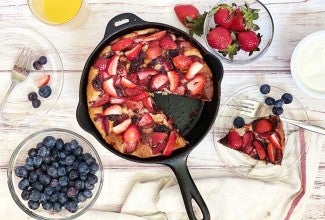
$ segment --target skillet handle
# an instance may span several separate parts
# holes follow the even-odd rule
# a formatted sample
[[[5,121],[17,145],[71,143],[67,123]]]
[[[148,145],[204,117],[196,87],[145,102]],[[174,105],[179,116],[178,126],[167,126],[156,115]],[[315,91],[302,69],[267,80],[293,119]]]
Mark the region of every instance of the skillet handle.
[[[88,105],[81,102],[83,101],[80,100],[77,107],[76,115],[77,121],[80,127],[85,130],[85,131],[90,132],[94,129],[91,128],[92,123],[89,118],[87,106]]]
[[[197,219],[194,213],[192,202],[192,199],[196,202],[200,209],[204,220],[210,220],[210,214],[208,208],[196,186],[189,172],[188,168],[186,164],[187,160],[187,154],[186,156],[182,156],[178,158],[175,160],[170,160],[172,161],[165,162],[165,165],[169,166],[173,171],[178,181],[183,198],[185,206],[188,216],[190,220],[195,220]]]
[[[122,13],[112,18],[108,23],[105,30],[104,39],[107,38],[108,38],[114,35],[122,30],[127,29],[127,28],[148,23],[140,18],[134,14],[130,13]]]

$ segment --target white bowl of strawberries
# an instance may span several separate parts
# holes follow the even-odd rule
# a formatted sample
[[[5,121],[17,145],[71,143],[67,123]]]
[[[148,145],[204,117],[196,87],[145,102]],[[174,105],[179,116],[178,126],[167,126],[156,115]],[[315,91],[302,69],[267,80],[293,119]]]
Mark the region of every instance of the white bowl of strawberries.
[[[272,41],[274,32],[274,24],[270,13],[266,7],[258,0],[221,0],[214,6],[211,9],[206,16],[204,26],[204,37],[211,52],[227,63],[234,64],[246,64],[256,60],[262,56],[266,52]]]

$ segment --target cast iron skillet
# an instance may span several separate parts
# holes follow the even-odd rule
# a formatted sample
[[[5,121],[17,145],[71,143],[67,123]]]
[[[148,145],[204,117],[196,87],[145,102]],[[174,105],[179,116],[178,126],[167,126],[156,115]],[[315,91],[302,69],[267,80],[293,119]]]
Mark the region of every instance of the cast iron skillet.
[[[79,125],[85,130],[90,133],[106,148],[118,156],[131,161],[151,164],[154,163],[166,165],[172,169],[178,181],[186,208],[187,213],[190,219],[196,219],[193,209],[192,202],[192,198],[200,208],[204,219],[210,219],[210,213],[192,178],[186,165],[188,155],[193,149],[203,138],[208,132],[215,119],[219,108],[220,100],[220,92],[221,82],[223,75],[223,67],[219,59],[211,54],[193,38],[186,33],[174,27],[165,24],[145,21],[133,14],[129,13],[124,13],[116,16],[108,22],[103,40],[98,45],[89,57],[84,67],[80,83],[80,98],[76,114]],[[165,96],[155,95],[155,101],[158,107],[173,118],[181,133],[189,143],[186,147],[176,150],[169,157],[140,158],[130,155],[123,154],[116,150],[111,145],[107,144],[95,127],[90,118],[88,112],[86,90],[89,70],[95,60],[101,51],[108,43],[117,38],[131,32],[146,28],[155,28],[171,30],[178,36],[182,36],[187,40],[195,44],[201,52],[205,60],[211,69],[214,75],[213,79],[214,93],[212,101],[208,102],[199,101],[171,95]]]

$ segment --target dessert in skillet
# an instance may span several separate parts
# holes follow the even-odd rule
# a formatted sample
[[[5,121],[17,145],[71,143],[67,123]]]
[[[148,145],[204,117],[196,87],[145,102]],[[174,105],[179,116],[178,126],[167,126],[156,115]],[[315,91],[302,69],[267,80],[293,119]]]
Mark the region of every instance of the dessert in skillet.
[[[285,138],[282,121],[281,121],[279,116],[271,115],[268,117],[259,118],[255,120],[248,124],[244,124],[241,126],[237,126],[237,128],[230,128],[228,133],[226,136],[219,140],[220,143],[228,147],[239,151],[250,156],[255,159],[273,163],[274,164],[281,165],[282,160],[283,156],[283,152],[285,147]]]
[[[173,119],[166,115],[156,106],[152,98],[154,93],[173,94],[208,101],[213,97],[213,91],[212,72],[204,60],[199,50],[189,41],[169,30],[164,30],[152,28],[132,32],[116,39],[108,44],[102,51],[90,69],[87,88],[87,98],[89,114],[95,126],[107,143],[111,145],[120,152],[144,158],[162,155],[167,156],[177,149],[186,146],[187,142],[181,135],[173,123]]]

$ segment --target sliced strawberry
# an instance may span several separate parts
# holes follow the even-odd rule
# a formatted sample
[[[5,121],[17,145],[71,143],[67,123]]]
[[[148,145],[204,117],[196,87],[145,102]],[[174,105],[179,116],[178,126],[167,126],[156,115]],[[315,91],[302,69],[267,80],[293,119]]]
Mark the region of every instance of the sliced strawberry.
[[[122,114],[122,110],[121,106],[117,105],[114,105],[110,106],[106,109],[105,110],[103,113],[104,116],[111,115],[118,115]]]
[[[251,144],[253,137],[253,132],[247,131],[249,132],[246,132],[243,136],[243,148],[245,148],[249,145]]]
[[[177,90],[176,88],[175,93],[180,95],[184,95],[185,93],[186,88],[185,87],[181,85],[182,86],[177,87]]]
[[[133,152],[141,137],[141,134],[137,126],[133,124],[131,124],[124,133],[123,135],[123,139],[124,141],[127,145],[126,149],[125,149],[127,153]]]
[[[152,113],[156,112],[154,110],[153,104],[153,101],[151,97],[148,97],[144,99],[143,98],[142,102],[146,109],[149,109],[147,110]]]
[[[273,133],[273,134],[269,136],[269,139],[273,146],[280,150],[282,150],[282,148],[280,142],[280,137],[278,133],[276,132]]]
[[[153,125],[154,121],[150,114],[148,113],[144,113],[144,114],[138,123],[138,126],[144,128],[145,128],[149,127]]]
[[[228,135],[228,144],[230,148],[237,149],[241,148],[243,146],[243,142],[242,138],[235,130],[231,130]]]
[[[109,75],[116,75],[117,72],[117,68],[119,59],[119,55],[114,55],[112,59],[110,60],[107,71]]]
[[[126,69],[125,65],[123,65],[119,64],[116,71],[117,73],[117,75],[125,77],[127,76],[128,72],[127,67]]]
[[[125,103],[126,106],[133,111],[138,111],[142,109],[143,107],[143,103],[140,101],[126,100]]]
[[[162,142],[157,144],[156,145],[152,147],[152,154],[154,155],[161,154],[165,148],[166,146],[166,142],[167,142],[166,140]]]
[[[159,40],[163,37],[165,36],[166,32],[167,31],[163,30],[147,36],[141,36],[136,39],[137,42],[142,42],[140,41],[147,42],[157,40]]]
[[[188,70],[185,75],[185,78],[189,80],[194,78],[197,73],[200,73],[198,72],[202,69],[203,65],[203,64],[199,62],[195,62],[191,64]]]
[[[169,135],[167,143],[165,148],[163,152],[163,155],[166,156],[170,155],[172,152],[173,151],[176,140],[177,135],[175,131],[171,131],[170,135]]]
[[[195,95],[199,94],[202,90],[204,87],[206,83],[206,79],[203,75],[199,74],[196,77],[189,82],[187,84],[187,88],[190,92],[190,94],[194,96]]]
[[[175,70],[171,70],[173,71],[169,71],[167,74],[169,80],[170,86],[169,88],[171,92],[175,92],[178,87],[180,82],[178,74]]]
[[[50,75],[44,75],[46,76],[42,76],[42,77],[35,80],[34,83],[38,88],[40,88],[46,85],[47,85],[50,80]]]
[[[260,159],[263,160],[266,158],[266,153],[263,147],[258,141],[254,141],[253,144],[253,145],[255,148]]]
[[[120,104],[124,103],[127,99],[123,97],[113,97],[110,99],[110,103],[113,104]]]
[[[155,41],[150,41],[148,45],[148,48],[151,48],[159,46],[159,40],[153,40]]]
[[[100,70],[99,75],[101,79],[106,79],[110,77],[110,75],[106,72],[108,71],[101,71]]]
[[[270,161],[270,162],[275,163],[275,158],[276,150],[271,142],[269,142],[267,146],[267,151],[268,157]]]
[[[142,44],[138,43],[140,44],[138,44],[131,49],[125,52],[125,55],[129,61],[134,60],[139,54],[142,49]]]
[[[187,70],[192,63],[192,60],[188,57],[184,55],[179,55],[175,57],[172,60],[175,67],[182,70]]]
[[[137,84],[138,79],[138,75],[136,74],[131,74],[127,76],[127,79],[132,82],[132,83]]]
[[[154,76],[153,76],[150,82],[150,88],[153,90],[159,90],[165,87],[169,84],[169,80],[167,75],[165,74],[158,74]]]
[[[272,131],[273,127],[270,121],[266,119],[262,119],[258,121],[257,121],[255,125],[254,130],[255,131],[260,134]]]
[[[153,132],[151,136],[152,141],[152,145],[154,146],[161,143],[165,141],[168,135],[166,132]]]
[[[156,59],[158,57],[162,54],[162,51],[160,47],[158,46],[154,46],[156,47],[149,47],[146,52],[147,58],[151,60]]]
[[[160,47],[163,49],[168,49],[173,50],[177,48],[177,44],[168,36],[163,36],[165,37],[161,38],[160,43]]]
[[[270,135],[272,135],[273,132],[271,131],[267,132],[258,134],[259,137],[263,139],[268,139]]]
[[[118,134],[122,133],[127,130],[130,125],[132,120],[129,118],[125,120],[119,124],[113,127],[112,130],[114,133]]]
[[[120,84],[125,88],[135,88],[136,86],[136,84],[135,84],[129,80],[124,77],[121,77],[121,79]]]
[[[114,96],[116,97],[117,95],[116,88],[115,90],[114,83],[114,79],[112,78],[109,79],[103,82],[103,88],[109,95]]]
[[[146,69],[139,71],[137,74],[137,75],[140,81],[141,80],[148,78],[150,76],[152,76],[158,74],[158,71],[154,69]]]
[[[126,88],[124,91],[125,96],[134,96],[139,95],[145,92],[145,90],[137,87],[135,88]]]
[[[109,59],[105,58],[100,58],[98,59],[97,59],[94,65],[94,67],[100,71],[100,72],[105,71],[106,71],[108,67]]]
[[[244,149],[243,147],[243,152],[246,152],[244,153],[249,154],[253,151],[254,147],[251,145],[247,145]]]
[[[99,107],[104,105],[110,101],[110,95],[106,93],[101,96],[95,101],[90,102],[91,107]]]
[[[149,97],[149,93],[148,92],[144,92],[142,93],[131,97],[131,100],[138,101],[139,101],[148,97]]]
[[[123,39],[122,39],[118,41],[111,46],[111,49],[114,51],[122,51],[122,50],[127,48],[131,46],[133,43],[134,42],[132,38],[125,38]]]

